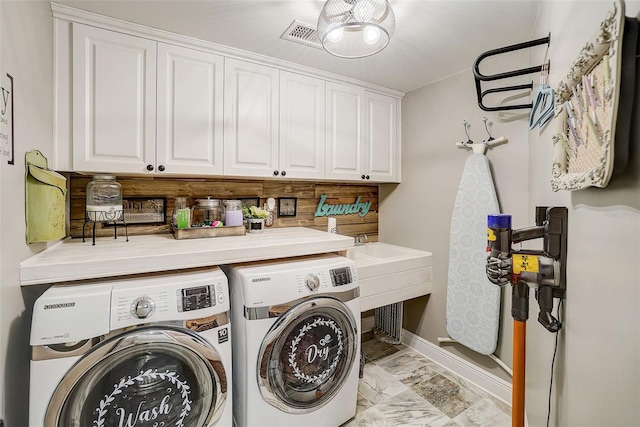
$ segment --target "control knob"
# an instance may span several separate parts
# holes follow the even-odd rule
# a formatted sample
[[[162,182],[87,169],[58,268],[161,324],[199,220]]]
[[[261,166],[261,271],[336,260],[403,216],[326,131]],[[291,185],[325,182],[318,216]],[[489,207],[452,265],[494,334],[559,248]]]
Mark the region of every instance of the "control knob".
[[[318,289],[320,284],[320,280],[317,276],[313,274],[310,274],[306,276],[305,280],[305,284],[308,288],[309,290],[314,291]]]
[[[131,307],[131,312],[133,316],[139,319],[144,319],[152,315],[155,311],[156,306],[154,301],[148,297],[141,297],[136,299],[133,303]]]

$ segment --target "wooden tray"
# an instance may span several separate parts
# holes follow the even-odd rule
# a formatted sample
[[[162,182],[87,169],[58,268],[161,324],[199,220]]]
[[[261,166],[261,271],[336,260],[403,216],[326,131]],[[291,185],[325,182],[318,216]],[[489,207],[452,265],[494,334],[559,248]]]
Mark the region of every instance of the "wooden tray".
[[[196,227],[185,229],[172,229],[172,233],[175,239],[179,240],[186,239],[207,238],[214,237],[237,236],[245,235],[246,231],[244,224],[240,226],[210,227]]]

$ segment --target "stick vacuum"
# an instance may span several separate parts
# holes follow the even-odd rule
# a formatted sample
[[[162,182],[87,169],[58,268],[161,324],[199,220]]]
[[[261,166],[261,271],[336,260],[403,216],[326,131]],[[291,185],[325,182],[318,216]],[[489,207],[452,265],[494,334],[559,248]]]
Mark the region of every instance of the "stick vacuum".
[[[488,215],[488,239],[486,273],[490,281],[499,286],[512,284],[512,304],[511,313],[514,320],[513,351],[512,427],[524,427],[526,337],[526,322],[529,316],[529,287],[535,288],[539,309],[538,320],[548,331],[557,333],[563,325],[552,315],[553,305],[553,298],[564,298],[566,289],[567,209],[562,207],[536,207],[536,226],[512,231],[510,215]],[[543,238],[543,250],[513,250],[512,244],[538,238]]]

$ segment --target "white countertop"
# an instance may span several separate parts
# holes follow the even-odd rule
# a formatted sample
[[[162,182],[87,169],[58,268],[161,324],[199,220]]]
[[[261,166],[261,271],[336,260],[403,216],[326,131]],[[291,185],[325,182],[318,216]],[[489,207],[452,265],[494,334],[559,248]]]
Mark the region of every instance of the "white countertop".
[[[22,286],[51,283],[172,270],[290,257],[331,252],[344,251],[354,246],[354,238],[301,227],[265,229],[262,233],[249,233],[243,236],[235,236],[195,239],[175,240],[171,234],[155,235],[130,236],[127,243],[124,236],[97,238],[93,247],[90,238],[83,243],[81,239],[66,239],[21,262],[20,267],[20,282]]]

